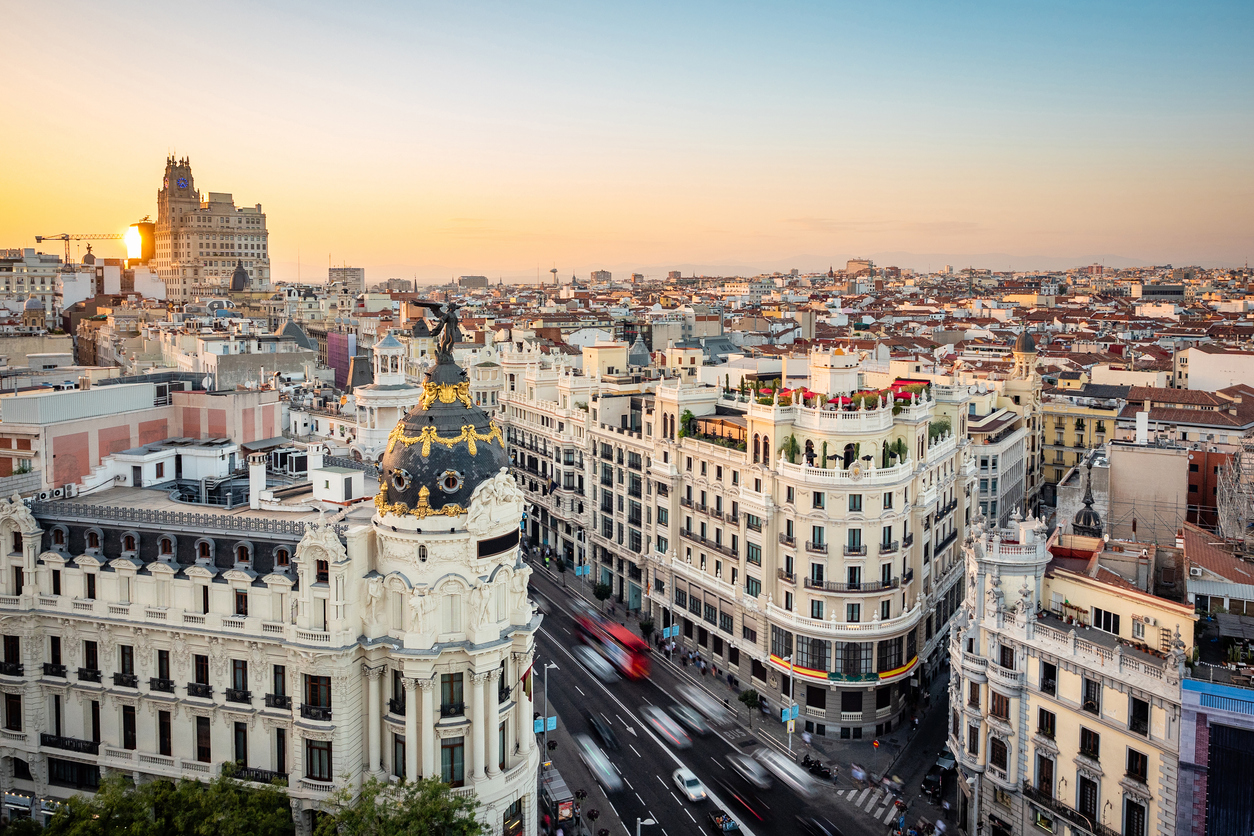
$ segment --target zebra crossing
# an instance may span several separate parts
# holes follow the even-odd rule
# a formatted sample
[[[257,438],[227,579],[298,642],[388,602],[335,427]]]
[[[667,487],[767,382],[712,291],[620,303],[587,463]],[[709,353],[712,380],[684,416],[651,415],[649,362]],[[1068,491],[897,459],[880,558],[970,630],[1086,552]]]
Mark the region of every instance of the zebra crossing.
[[[837,796],[852,802],[853,806],[861,810],[887,825],[897,815],[893,795],[885,793],[879,789],[865,788],[856,788],[846,791],[837,791]]]

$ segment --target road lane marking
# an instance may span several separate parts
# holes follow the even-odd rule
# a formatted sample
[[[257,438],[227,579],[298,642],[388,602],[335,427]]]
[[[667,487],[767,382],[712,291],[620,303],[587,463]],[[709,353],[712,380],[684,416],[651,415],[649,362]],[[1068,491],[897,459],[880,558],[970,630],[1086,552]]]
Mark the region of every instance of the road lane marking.
[[[626,784],[628,788],[634,791],[634,788],[626,778],[624,777],[623,779]],[[620,774],[621,776],[621,771]]]
[[[713,757],[709,758],[721,769],[725,769],[718,760]]]
[[[636,755],[638,757],[642,757],[639,752],[635,749],[634,745],[629,744],[629,746]]]
[[[663,786],[668,788],[669,786],[666,782],[661,776],[654,776],[658,778],[659,782],[663,784]]]
[[[561,627],[561,629],[570,636],[570,630],[564,626]]]
[[[696,823],[696,819],[692,815],[691,811],[689,810],[685,807],[685,811],[693,822]]]
[[[641,806],[645,806],[645,803],[639,794],[640,793],[635,793],[641,805]]]
[[[671,792],[672,797],[675,801],[675,802],[681,806],[682,806],[682,804],[674,793],[675,792]]]
[[[646,725],[640,725],[644,732],[652,739],[664,756],[669,757],[677,766],[686,768],[686,764],[671,750],[651,728]],[[592,684],[602,689],[608,699],[618,705],[624,713],[635,716],[631,710],[606,686],[602,683],[593,680]],[[546,639],[553,642],[559,650],[575,663],[575,656],[542,627],[538,632]],[[721,801],[719,797],[707,789],[707,796],[716,806],[726,809],[730,806]],[[756,832],[742,823],[740,828],[742,836],[756,836]],[[647,701],[643,704],[647,706],[653,705]],[[693,822],[697,823],[694,817]]]
[[[575,687],[578,692],[579,690],[580,695],[586,697],[586,694],[576,685]]]

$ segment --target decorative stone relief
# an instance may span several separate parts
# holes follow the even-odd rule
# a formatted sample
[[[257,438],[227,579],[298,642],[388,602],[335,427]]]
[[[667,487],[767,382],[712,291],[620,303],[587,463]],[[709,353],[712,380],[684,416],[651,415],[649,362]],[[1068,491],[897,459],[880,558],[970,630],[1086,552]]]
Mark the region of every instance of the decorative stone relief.
[[[511,476],[507,468],[502,468],[494,477],[481,483],[471,495],[467,524],[467,528],[471,534],[481,537],[489,534],[506,525],[516,526],[523,513],[524,496]]]
[[[409,607],[413,615],[412,630],[421,633],[433,628],[430,622],[433,613],[438,605],[438,595],[428,588],[415,588],[409,597]]]

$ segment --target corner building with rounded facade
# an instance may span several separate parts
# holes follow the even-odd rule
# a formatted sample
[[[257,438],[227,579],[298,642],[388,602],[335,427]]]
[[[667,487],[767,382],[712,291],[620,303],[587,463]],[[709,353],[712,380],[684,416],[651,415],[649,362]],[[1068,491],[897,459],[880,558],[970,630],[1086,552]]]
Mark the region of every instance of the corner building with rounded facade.
[[[964,431],[936,418],[936,386],[903,399],[874,401],[859,409],[835,409],[829,405],[781,405],[777,396],[767,402],[669,381],[658,386],[652,415],[645,416],[644,429],[653,436],[644,504],[649,505],[640,581],[647,590],[644,605],[659,627],[679,626],[679,643],[761,693],[774,717],[793,698],[799,707],[797,729],[845,739],[867,738],[894,729],[907,717],[910,700],[941,659],[946,623],[962,598],[962,562],[956,545],[965,534],[974,472]],[[605,554],[604,527],[594,527],[594,553]],[[961,389],[947,394],[961,402]]]
[[[540,617],[526,594],[529,574],[517,551],[523,497],[508,473],[501,431],[470,398],[465,373],[449,360],[430,370],[420,403],[393,429],[384,452],[377,502],[351,506],[329,519],[298,505],[290,512],[246,509],[227,515],[175,507],[166,490],[115,488],[73,501],[0,501],[0,534],[4,539],[0,610],[4,657],[0,672],[4,717],[0,748],[0,790],[9,805],[27,800],[36,816],[60,798],[94,789],[104,775],[117,770],[138,781],[160,778],[208,780],[230,764],[245,781],[286,780],[299,834],[310,832],[315,811],[336,789],[368,778],[438,778],[482,802],[481,815],[493,833],[536,833],[538,750],[532,733],[529,676]]]

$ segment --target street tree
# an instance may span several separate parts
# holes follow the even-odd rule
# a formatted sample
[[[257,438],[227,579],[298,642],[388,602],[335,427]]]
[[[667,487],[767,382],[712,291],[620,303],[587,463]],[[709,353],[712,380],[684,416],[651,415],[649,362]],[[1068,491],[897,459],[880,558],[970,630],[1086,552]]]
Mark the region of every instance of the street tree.
[[[612,586],[609,584],[601,583],[597,583],[594,588],[593,593],[595,598],[601,603],[603,608],[604,601],[612,595]]]
[[[445,836],[486,836],[489,827],[477,818],[480,805],[477,798],[453,794],[449,785],[432,778],[410,781],[403,779],[394,785],[372,777],[364,782],[359,793],[354,794],[350,787],[341,787],[322,804],[325,815],[320,818],[313,836],[401,836],[405,834],[441,834]]]
[[[753,725],[753,718],[760,706],[760,695],[755,689],[748,689],[739,693],[738,700],[746,706],[750,712],[749,716],[751,730]]]

